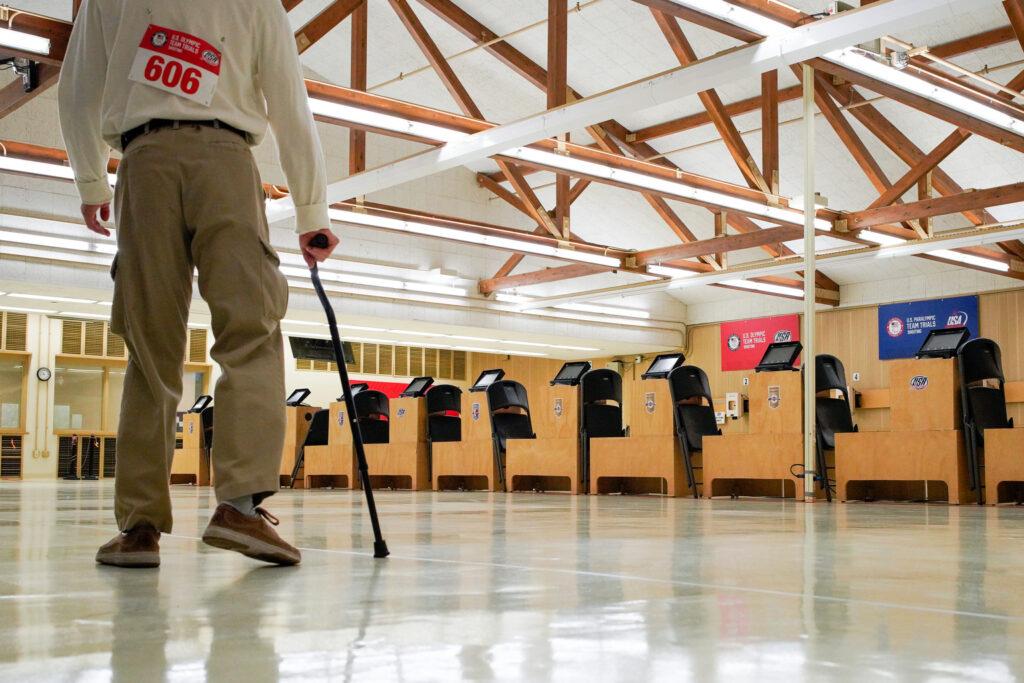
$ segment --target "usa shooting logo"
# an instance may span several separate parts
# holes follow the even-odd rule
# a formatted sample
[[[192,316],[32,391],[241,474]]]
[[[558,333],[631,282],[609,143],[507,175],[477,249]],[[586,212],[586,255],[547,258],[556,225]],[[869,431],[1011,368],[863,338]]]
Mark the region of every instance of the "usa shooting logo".
[[[343,411],[339,411],[337,420],[339,428],[343,428],[345,419],[345,414]]]
[[[563,399],[559,398],[555,400],[553,408],[556,419],[562,417],[564,410]]]
[[[397,412],[397,417],[401,418],[405,416],[406,412],[407,412],[405,408],[400,408]]]
[[[774,338],[774,343],[780,343],[789,342],[792,338],[792,332],[789,330],[780,330],[775,333]]]
[[[923,375],[917,375],[912,377],[910,381],[910,389],[918,391],[923,390],[927,388],[929,383],[928,377]]]
[[[894,317],[886,322],[886,333],[892,338],[898,338],[904,333],[905,327],[903,319],[898,317]]]
[[[480,417],[480,403],[473,403],[471,409],[471,416],[474,421],[478,421]]]
[[[949,315],[946,325],[948,327],[967,327],[969,317],[967,313],[963,311],[956,311]]]
[[[644,404],[646,412],[649,414],[654,414],[656,407],[656,400],[654,392],[650,392],[645,394],[645,400]]]

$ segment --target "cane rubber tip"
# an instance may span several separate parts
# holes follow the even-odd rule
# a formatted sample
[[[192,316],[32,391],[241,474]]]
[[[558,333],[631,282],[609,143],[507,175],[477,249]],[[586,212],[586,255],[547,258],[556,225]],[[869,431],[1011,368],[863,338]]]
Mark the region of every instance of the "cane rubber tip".
[[[387,546],[385,541],[381,540],[383,541],[378,542],[374,542],[374,557],[379,559],[386,558],[390,554]]]

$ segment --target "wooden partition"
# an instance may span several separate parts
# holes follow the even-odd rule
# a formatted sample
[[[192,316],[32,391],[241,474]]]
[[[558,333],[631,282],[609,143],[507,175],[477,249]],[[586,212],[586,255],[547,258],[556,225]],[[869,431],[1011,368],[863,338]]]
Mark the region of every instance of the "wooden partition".
[[[840,500],[867,497],[888,497],[891,489],[879,491],[876,482],[898,482],[904,489],[903,496],[920,497],[929,481],[941,484],[948,501],[953,504],[976,501],[976,492],[970,491],[964,441],[960,426],[960,395],[956,359],[903,359],[890,362],[890,430],[886,432],[869,432],[836,434],[836,470],[837,492]],[[928,489],[927,498],[935,498],[934,487]]]
[[[629,412],[629,437],[592,439],[590,449],[590,492],[594,494],[619,492],[628,493],[660,493],[675,497],[691,495],[674,427],[674,410],[668,381],[664,379],[637,379],[624,382],[624,413]]]
[[[1024,501],[1024,427],[1014,429],[990,429],[984,431],[984,458],[985,502],[992,505],[1003,503],[1016,503]]]
[[[211,469],[210,448],[211,444],[206,444],[201,417],[200,413],[185,413],[182,417],[182,431],[176,435],[176,447],[174,451],[171,467],[170,482],[174,484],[192,484],[200,486],[207,486],[211,484]]]
[[[432,477],[434,490],[462,489],[495,491],[500,490],[500,479],[494,456],[486,394],[482,392],[464,392],[461,397],[461,441],[436,443],[432,445]]]
[[[313,415],[321,409],[313,406],[285,406],[286,418],[286,429],[279,474],[281,486],[285,486],[290,484],[298,452],[305,440],[311,425]],[[304,477],[301,468],[294,485],[300,489],[304,484]]]
[[[792,474],[793,464],[803,463],[803,390],[802,373],[793,371],[755,373],[750,381],[748,432],[703,437],[703,496],[709,499],[717,495],[779,495],[803,500],[803,481]]]
[[[363,444],[372,486],[400,489],[425,490],[430,489],[430,468],[427,451],[425,398],[392,398],[389,403],[390,418],[389,442],[385,444]],[[307,447],[305,455],[304,479],[309,487],[329,486],[343,488],[358,488],[359,483],[349,416],[343,402],[334,402],[331,406],[328,446]]]
[[[579,386],[549,385],[528,396],[532,423],[537,439],[508,439],[506,449],[506,486],[509,491],[533,490],[564,491],[575,494],[584,493],[581,478],[580,445],[579,439],[580,421]]]

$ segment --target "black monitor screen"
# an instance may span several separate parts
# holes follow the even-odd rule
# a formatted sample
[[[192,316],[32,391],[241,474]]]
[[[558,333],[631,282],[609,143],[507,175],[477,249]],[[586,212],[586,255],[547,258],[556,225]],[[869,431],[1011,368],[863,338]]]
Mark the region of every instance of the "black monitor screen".
[[[310,394],[312,391],[306,388],[301,388],[293,391],[286,399],[286,405],[291,406],[299,406]]]
[[[670,372],[684,362],[685,358],[682,353],[675,353],[673,354],[663,354],[656,357],[642,376],[642,379],[655,378],[666,378]]]
[[[201,395],[196,400],[188,412],[191,413],[199,413],[208,407],[213,400],[213,397],[208,395]]]
[[[580,361],[565,363],[551,382],[552,385],[559,384],[574,386],[579,384],[583,375],[591,369],[591,363],[587,361]]]
[[[352,396],[354,396],[359,393],[365,390],[369,389],[369,384],[365,383],[350,383],[350,389]],[[344,396],[338,398],[338,402],[344,400]]]
[[[418,397],[423,396],[428,388],[433,384],[434,380],[432,377],[419,377],[412,380],[400,394],[401,397]]]
[[[802,344],[796,340],[791,342],[782,342],[770,344],[766,350],[760,362],[756,367],[757,371],[767,371],[790,370],[794,369],[797,360],[802,350]]]
[[[956,327],[956,328],[936,329],[931,330],[917,353],[918,358],[927,357],[952,358],[961,345],[966,342],[969,335],[968,329],[964,327]]]
[[[289,336],[289,342],[293,357],[300,360],[306,360],[336,362],[331,340],[327,339]],[[349,342],[342,342],[346,365],[355,363],[352,347]]]
[[[493,383],[503,378],[505,373],[503,369],[484,370],[471,387],[470,391],[474,392],[483,391]]]

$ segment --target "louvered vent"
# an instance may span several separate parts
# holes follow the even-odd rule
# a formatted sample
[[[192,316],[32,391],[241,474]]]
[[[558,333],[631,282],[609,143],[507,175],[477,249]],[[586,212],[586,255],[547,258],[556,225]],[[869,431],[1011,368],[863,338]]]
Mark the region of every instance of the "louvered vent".
[[[100,357],[104,356],[104,345],[106,334],[106,323],[101,321],[89,321],[84,324],[85,328],[83,355],[90,356]]]
[[[125,343],[123,338],[112,332],[108,329],[106,338],[107,350],[107,356],[119,358],[127,357],[127,352]]]
[[[65,436],[59,438],[58,451],[58,476],[67,479],[73,479],[77,478],[77,439],[73,437]]]
[[[423,359],[424,349],[416,347],[410,347],[410,353],[409,376],[424,376],[424,363]]]
[[[374,344],[363,344],[363,359],[361,372],[371,374],[377,374],[378,349],[378,345]]]
[[[190,328],[189,332],[188,351],[188,358],[190,363],[207,363],[207,330],[202,328]]]
[[[453,356],[454,351],[450,350],[442,349],[439,353],[439,366],[437,376],[445,378],[452,378]]]
[[[455,351],[453,357],[453,364],[452,379],[459,380],[465,380],[467,371],[467,352],[463,351]]]
[[[72,320],[64,320],[62,323],[62,354],[82,355],[83,325],[82,321]]]
[[[302,359],[296,359],[296,370],[312,370],[314,369],[312,360]]]
[[[386,375],[393,375],[393,364],[395,347],[390,345],[380,345],[378,353],[378,367],[377,374]]]
[[[346,364],[348,369],[355,372],[360,372],[363,366],[361,358],[362,358],[362,343],[355,342],[350,344],[354,361]]]
[[[425,349],[425,360],[424,375],[435,377],[440,377],[439,366],[439,349],[427,348],[429,349]]]
[[[409,347],[401,346],[395,346],[394,374],[397,376],[409,376]]]
[[[0,315],[0,322],[3,328],[2,348],[9,351],[27,351],[27,314],[21,313],[7,312]]]
[[[20,478],[22,471],[22,436],[2,436],[0,439],[0,477],[7,478]]]

